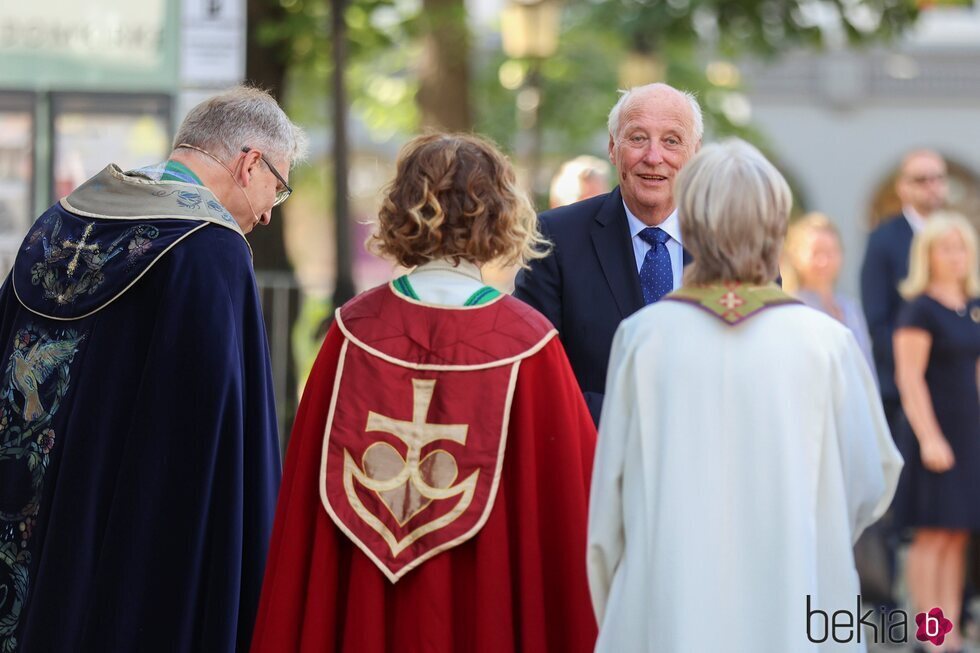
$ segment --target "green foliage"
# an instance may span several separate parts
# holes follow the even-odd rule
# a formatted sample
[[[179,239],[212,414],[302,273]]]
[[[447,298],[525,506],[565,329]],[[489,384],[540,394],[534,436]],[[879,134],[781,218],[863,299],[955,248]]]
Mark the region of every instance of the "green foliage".
[[[285,18],[267,21],[257,26],[258,39],[263,46],[272,49],[279,49],[291,67],[309,67],[324,75],[330,71],[330,21],[329,0],[261,0],[266,3],[278,3],[284,11]],[[416,0],[354,0],[349,2],[345,14],[348,37],[348,50],[352,61],[375,56],[379,51],[389,49],[410,38],[409,30],[419,14],[420,6]]]
[[[634,50],[644,52],[659,51],[670,43],[701,41],[711,43],[724,55],[733,56],[747,52],[774,54],[798,46],[822,46],[838,32],[851,44],[861,44],[897,35],[917,17],[917,4],[912,0],[828,0],[818,3],[811,0],[572,0],[573,5],[586,7],[592,25],[615,31]]]
[[[558,53],[540,63],[541,102],[539,116],[547,156],[560,157],[598,149],[606,117],[620,83],[620,65],[631,52],[655,56],[664,70],[667,83],[696,92],[705,110],[706,125],[712,136],[737,135],[758,142],[761,137],[749,126],[737,78],[720,83],[706,75],[706,65],[713,60],[727,60],[745,54],[772,56],[795,47],[822,47],[830,43],[862,44],[893,37],[913,22],[918,12],[913,0],[828,0],[819,4],[807,0],[565,0]],[[354,115],[367,126],[370,137],[378,142],[407,136],[418,130],[420,112],[415,101],[418,85],[415,69],[421,53],[420,37],[446,20],[465,21],[460,10],[435,17],[422,11],[421,0],[350,0],[345,16],[349,34],[348,86]],[[287,19],[258,26],[261,42],[281,48],[290,63],[288,103],[291,113],[304,124],[328,124],[327,97],[331,67],[329,36],[329,0],[265,0],[280,2]],[[509,62],[499,48],[476,45],[473,50],[472,88],[458,90],[463,96],[467,91],[475,111],[475,129],[492,137],[506,149],[515,150],[517,134],[516,90],[504,88],[500,80],[501,65],[528,74],[533,63],[526,61]]]
[[[382,141],[416,130],[419,114],[413,101],[418,85],[410,66],[417,56],[416,37],[422,7],[416,0],[352,0],[344,13],[348,37],[347,50],[348,54],[347,83],[354,113],[365,122],[373,139]],[[265,22],[257,26],[258,38],[265,47],[282,52],[288,63],[286,103],[292,116],[301,123],[309,125],[325,125],[330,123],[328,96],[333,64],[330,37],[329,0],[263,0],[267,2],[279,1],[286,14],[285,20]]]
[[[297,384],[301,386],[305,384],[324,338],[325,324],[330,318],[333,308],[330,301],[324,298],[305,296],[302,303],[300,313],[293,325],[291,341],[293,358],[296,363]]]

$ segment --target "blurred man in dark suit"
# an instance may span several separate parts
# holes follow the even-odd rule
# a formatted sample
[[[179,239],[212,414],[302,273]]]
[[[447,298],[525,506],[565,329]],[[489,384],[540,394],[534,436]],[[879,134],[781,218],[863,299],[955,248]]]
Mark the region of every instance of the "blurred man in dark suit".
[[[948,191],[946,163],[938,153],[930,150],[918,150],[908,153],[902,160],[895,188],[902,205],[902,213],[887,219],[870,234],[861,274],[861,297],[873,345],[874,358],[880,383],[883,403],[893,434],[896,420],[900,418],[901,410],[898,391],[895,383],[892,338],[896,320],[902,301],[897,289],[898,285],[908,274],[908,258],[913,235],[922,228],[930,215],[945,204]]]

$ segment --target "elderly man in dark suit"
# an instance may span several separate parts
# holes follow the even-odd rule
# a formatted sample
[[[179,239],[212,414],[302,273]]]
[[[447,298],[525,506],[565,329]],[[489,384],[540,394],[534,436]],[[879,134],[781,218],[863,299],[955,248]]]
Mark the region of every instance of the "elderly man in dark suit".
[[[873,345],[873,352],[886,414],[893,432],[896,420],[901,416],[899,393],[895,382],[892,338],[898,313],[903,303],[897,289],[899,284],[908,274],[910,248],[914,233],[920,230],[931,214],[944,206],[948,192],[946,163],[938,153],[930,150],[918,150],[908,153],[902,160],[895,188],[902,205],[902,213],[887,219],[870,234],[861,274],[861,297]]]
[[[699,105],[692,95],[659,83],[631,89],[622,95],[609,114],[609,158],[617,169],[619,186],[611,192],[540,214],[541,231],[555,244],[553,253],[519,274],[514,295],[540,310],[558,330],[576,376],[595,421],[599,421],[612,338],[620,321],[679,286],[687,256],[683,249],[672,189],[675,177],[701,146],[703,121]]]

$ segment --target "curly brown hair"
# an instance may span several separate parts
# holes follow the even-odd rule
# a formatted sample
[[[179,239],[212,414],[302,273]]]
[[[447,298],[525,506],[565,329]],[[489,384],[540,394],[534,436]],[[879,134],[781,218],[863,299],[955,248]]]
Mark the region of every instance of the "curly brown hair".
[[[403,147],[398,157],[396,176],[386,187],[376,230],[367,243],[371,250],[406,267],[417,266],[436,259],[450,258],[457,262],[461,259],[480,265],[494,260],[506,265],[526,265],[526,261],[548,255],[548,244],[538,230],[535,212],[525,193],[518,186],[514,171],[508,160],[490,141],[476,135],[435,133],[416,137]]]

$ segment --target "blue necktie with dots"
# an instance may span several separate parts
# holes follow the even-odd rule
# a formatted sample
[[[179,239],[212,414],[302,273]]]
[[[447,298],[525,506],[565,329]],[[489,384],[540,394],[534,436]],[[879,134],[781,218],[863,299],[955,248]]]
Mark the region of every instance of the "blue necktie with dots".
[[[665,243],[671,238],[666,232],[659,228],[653,227],[648,227],[639,232],[639,237],[652,246],[645,255],[640,271],[640,282],[645,304],[649,305],[659,300],[673,289],[673,274],[670,256]]]

